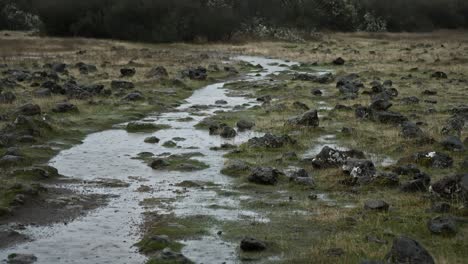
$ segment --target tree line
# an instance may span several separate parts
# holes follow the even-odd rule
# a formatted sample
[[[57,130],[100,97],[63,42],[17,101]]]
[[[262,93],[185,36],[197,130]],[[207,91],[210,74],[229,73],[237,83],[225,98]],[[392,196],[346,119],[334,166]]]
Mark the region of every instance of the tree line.
[[[3,13],[6,3],[16,3],[17,8],[29,14],[37,14],[41,22],[38,26],[46,34],[62,36],[78,36],[160,42],[183,41],[192,41],[197,39],[216,40],[228,40],[238,35],[247,34],[264,37],[289,38],[299,35],[306,37],[310,33],[324,30],[339,31],[410,31],[428,31],[438,29],[447,29],[468,28],[468,0],[394,0],[390,1],[378,0],[79,0],[0,0],[0,7]],[[0,19],[0,27],[11,26],[12,22],[6,23]]]

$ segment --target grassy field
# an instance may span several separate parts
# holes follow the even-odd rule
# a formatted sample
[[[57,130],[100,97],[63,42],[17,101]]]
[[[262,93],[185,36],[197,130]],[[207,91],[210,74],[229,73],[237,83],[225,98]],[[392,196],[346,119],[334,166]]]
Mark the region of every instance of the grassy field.
[[[259,212],[270,219],[269,223],[242,221],[219,223],[210,218],[190,219],[176,219],[172,216],[153,219],[146,236],[165,235],[176,241],[203,235],[214,224],[220,226],[225,240],[238,243],[247,233],[267,242],[268,249],[261,253],[239,253],[242,260],[270,259],[276,263],[358,263],[364,259],[382,260],[390,248],[394,237],[405,235],[418,240],[432,255],[437,263],[464,263],[468,257],[468,225],[459,223],[457,234],[449,237],[431,234],[426,224],[429,219],[440,214],[428,210],[437,199],[427,193],[402,193],[399,188],[379,185],[349,186],[340,183],[345,177],[340,168],[318,170],[299,158],[286,159],[281,158],[284,153],[295,152],[299,157],[315,146],[326,144],[320,140],[323,136],[335,135],[334,144],[370,153],[378,161],[392,160],[403,163],[407,157],[419,151],[440,151],[448,154],[454,159],[454,165],[447,169],[419,168],[431,176],[432,182],[456,173],[466,173],[466,152],[445,151],[439,143],[445,136],[440,131],[451,115],[450,109],[468,103],[468,33],[451,31],[426,34],[324,34],[321,40],[298,43],[290,43],[270,41],[249,43],[161,44],[130,43],[106,40],[42,38],[15,33],[0,38],[0,62],[11,67],[41,68],[44,63],[58,61],[73,65],[80,61],[98,66],[98,73],[82,76],[73,67],[66,78],[73,76],[80,82],[110,85],[111,80],[120,79],[119,69],[123,67],[136,68],[137,74],[129,79],[144,96],[145,100],[129,103],[116,96],[83,100],[70,100],[79,108],[79,113],[59,114],[50,112],[56,102],[66,100],[63,96],[40,98],[34,97],[30,86],[22,84],[14,89],[17,99],[13,104],[0,104],[0,113],[10,114],[17,107],[30,101],[39,105],[53,127],[52,131],[39,138],[39,142],[51,146],[59,144],[63,148],[79,142],[86,134],[108,128],[117,123],[143,117],[146,113],[167,111],[179,103],[196,89],[218,78],[227,78],[230,74],[222,71],[209,73],[210,78],[205,81],[185,81],[181,84],[172,81],[180,71],[190,66],[217,64],[234,54],[266,56],[304,63],[302,71],[331,70],[337,77],[356,72],[368,91],[372,80],[391,80],[400,94],[393,101],[392,111],[400,112],[412,121],[422,123],[421,128],[434,142],[425,144],[401,137],[399,126],[357,119],[353,110],[331,110],[320,106],[334,107],[339,104],[351,107],[358,104],[366,106],[370,104],[370,97],[362,94],[354,100],[341,100],[335,81],[327,84],[292,80],[284,74],[273,77],[280,85],[278,90],[266,85],[255,88],[241,84],[232,84],[232,89],[253,92],[256,97],[270,94],[274,99],[270,104],[236,112],[221,113],[213,118],[233,126],[242,117],[256,122],[255,130],[277,134],[289,134],[297,140],[297,145],[272,150],[251,148],[244,144],[236,151],[226,155],[227,163],[232,160],[242,160],[255,166],[271,166],[285,171],[290,166],[305,168],[315,180],[317,186],[313,190],[292,184],[284,177],[274,186],[260,186],[247,182],[248,173],[237,175],[233,194],[219,191],[219,195],[247,196],[252,198],[241,203],[242,208]],[[305,111],[293,106],[298,100],[312,109],[319,109],[320,126],[316,128],[300,128],[284,125],[288,119]],[[19,149],[28,155],[27,161],[18,167],[45,163],[58,150],[50,148],[38,149],[22,144]],[[8,207],[15,194],[9,187],[19,179],[5,177],[13,168],[3,168],[0,184],[0,207]],[[389,212],[370,212],[362,209],[364,202],[370,199],[384,199],[390,206]],[[164,66],[170,74],[166,80],[149,80],[143,75],[153,66]],[[450,214],[463,218],[468,216],[467,208],[457,201],[451,201]],[[139,244],[144,252],[150,255],[161,248],[160,244],[151,245],[146,238]],[[400,99],[414,95],[421,100],[418,104],[406,105]],[[167,227],[167,222],[184,224],[187,230],[174,230]],[[448,79],[437,79],[430,76],[438,70],[448,74]],[[340,67],[330,63],[339,56],[347,62]],[[459,136],[467,148],[468,133],[465,128]],[[324,91],[323,96],[315,96],[310,92],[315,88]],[[342,127],[353,128],[350,134],[341,133]],[[393,169],[378,163],[377,168],[384,171]],[[0,127],[12,121],[10,117],[0,121]],[[424,90],[436,91],[436,95],[423,95]],[[174,242],[173,250],[180,250],[181,244]],[[310,194],[318,195],[320,199],[309,199]]]

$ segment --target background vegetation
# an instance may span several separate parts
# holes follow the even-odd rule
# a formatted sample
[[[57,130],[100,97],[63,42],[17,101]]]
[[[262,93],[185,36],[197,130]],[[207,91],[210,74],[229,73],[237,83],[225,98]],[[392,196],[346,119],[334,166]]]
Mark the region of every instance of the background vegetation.
[[[0,0],[0,7],[2,14],[0,21],[0,28],[11,28],[16,29],[32,26],[25,22],[24,15],[37,14],[42,22],[39,26],[46,34],[64,36],[79,36],[161,42],[202,40],[226,40],[240,35],[284,39],[306,38],[315,32],[324,30],[341,31],[426,31],[444,29],[468,28],[468,0],[394,0],[390,1],[374,0],[82,0],[78,1],[66,0]],[[11,8],[12,2],[16,9]]]

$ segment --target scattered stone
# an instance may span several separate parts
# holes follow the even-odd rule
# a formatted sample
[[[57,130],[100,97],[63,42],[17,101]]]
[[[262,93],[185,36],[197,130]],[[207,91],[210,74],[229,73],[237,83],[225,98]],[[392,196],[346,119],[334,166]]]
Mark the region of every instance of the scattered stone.
[[[9,255],[7,261],[8,264],[29,264],[33,263],[37,261],[37,257],[31,254],[18,254],[14,253]]]
[[[396,173],[388,172],[377,172],[374,176],[373,180],[372,181],[377,184],[384,186],[390,187],[397,186],[400,184],[400,180],[398,175]]]
[[[183,77],[187,77],[191,79],[192,80],[206,80],[208,75],[207,76],[207,72],[206,68],[200,66],[196,68],[191,68],[183,71],[182,74]]]
[[[41,114],[41,110],[40,106],[36,104],[29,103],[19,107],[16,112],[19,114],[26,116],[30,116],[39,115]]]
[[[128,94],[121,100],[130,101],[139,101],[144,99],[144,96],[139,92],[133,92]]]
[[[225,105],[229,103],[225,100],[218,100],[214,102],[216,103],[214,104],[219,105]]]
[[[136,73],[136,72],[135,68],[123,68],[119,70],[121,71],[120,72],[122,77],[133,77]]]
[[[126,89],[126,90],[135,88],[135,85],[131,82],[119,80],[113,80],[111,83],[111,87],[114,89]]]
[[[177,147],[177,143],[171,140],[164,142],[163,145],[164,147],[169,148],[173,148]]]
[[[389,204],[382,200],[369,200],[364,203],[364,209],[368,210],[379,211],[388,211],[389,207]]]
[[[256,124],[252,121],[251,121],[244,119],[240,119],[236,124],[237,128],[242,131],[243,130],[248,130],[252,129],[255,125]]]
[[[269,102],[273,99],[272,98],[270,95],[266,95],[264,96],[258,97],[256,100],[260,102],[268,103]]]
[[[286,145],[290,144],[294,144],[297,142],[287,135],[280,136],[276,136],[269,133],[268,133],[261,137],[255,137],[251,139],[248,141],[248,145],[251,147],[275,148],[280,148]]]
[[[160,142],[160,139],[154,136],[149,137],[145,138],[144,142],[147,143],[152,144],[156,144]]]
[[[324,94],[323,93],[320,89],[313,89],[311,92],[312,94],[316,96],[320,96]]]
[[[453,159],[449,156],[443,153],[433,151],[431,152],[420,152],[413,155],[414,159],[416,163],[422,166],[426,167],[437,168],[442,168],[440,169],[452,167],[453,163]]]
[[[446,215],[442,216],[438,216],[429,220],[427,224],[428,228],[433,234],[442,235],[453,235],[457,233],[457,229],[456,222],[453,218],[453,217]]]
[[[386,263],[399,264],[405,263],[418,264],[433,264],[435,263],[432,257],[426,249],[416,241],[410,238],[404,237],[398,237],[394,239],[392,247],[390,251],[386,256]]]
[[[446,73],[439,71],[434,72],[431,76],[432,78],[443,79],[447,79],[448,77]]]
[[[157,79],[163,79],[168,77],[168,73],[166,69],[165,68],[161,66],[157,66],[149,70],[145,75],[146,78]]]
[[[78,108],[75,105],[68,102],[60,102],[62,103],[58,103],[52,108],[52,112],[57,113],[65,113],[74,112],[78,112]]]
[[[170,166],[170,163],[164,159],[160,158],[156,159],[155,159],[151,162],[150,167],[154,169],[161,169],[166,168]]]
[[[293,103],[293,106],[294,108],[306,111],[310,110],[310,108],[304,103],[297,101]]]
[[[452,117],[448,119],[446,123],[442,129],[442,134],[447,135],[453,135],[460,136],[465,124],[465,119],[461,116],[452,116]]]
[[[318,113],[316,110],[311,110],[301,115],[296,117],[290,118],[287,122],[289,125],[298,126],[314,127],[318,127],[319,126],[319,122]]]
[[[279,171],[270,167],[257,167],[252,170],[252,171],[249,177],[248,178],[249,182],[260,184],[269,185],[274,185],[278,182],[278,177],[282,174]]]
[[[183,255],[183,254],[175,252],[169,248],[164,248],[163,250],[152,256],[149,262],[160,263],[168,263],[187,264],[192,264],[193,262]]]
[[[221,137],[226,138],[232,138],[236,137],[237,133],[236,130],[228,126],[224,126],[221,130],[220,135]]]
[[[354,150],[339,150],[324,146],[321,151],[312,161],[312,165],[316,168],[320,169],[327,168],[338,167],[344,165],[347,160],[352,158],[357,159],[364,159],[365,157],[364,153],[360,151]]]
[[[337,59],[333,60],[332,64],[333,63],[335,65],[343,65],[345,64],[345,60],[343,58],[339,57]]]
[[[352,159],[347,159],[344,164],[342,168],[343,172],[353,178],[349,181],[346,181],[352,184],[363,184],[370,183],[372,179],[376,173],[376,169],[372,161],[368,160]]]
[[[431,185],[431,191],[439,196],[444,198],[462,201],[468,204],[468,174],[460,174],[462,175],[447,176],[442,179]]]
[[[241,250],[249,252],[256,251],[262,251],[266,249],[266,244],[263,242],[255,238],[250,237],[246,237],[241,241],[240,246]]]
[[[464,151],[465,149],[465,147],[463,143],[458,137],[454,136],[447,136],[440,144],[446,149],[452,151]]]
[[[421,138],[425,137],[425,136],[423,132],[415,123],[409,122],[403,122],[405,123],[401,124],[401,133],[402,137],[407,138]]]

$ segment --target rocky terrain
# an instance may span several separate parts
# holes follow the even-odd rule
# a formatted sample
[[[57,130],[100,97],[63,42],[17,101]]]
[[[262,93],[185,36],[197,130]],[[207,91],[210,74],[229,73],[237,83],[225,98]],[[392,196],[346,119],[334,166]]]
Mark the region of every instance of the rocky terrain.
[[[97,40],[40,38],[14,32],[0,38],[1,69],[0,82],[0,145],[2,155],[0,159],[0,247],[6,248],[33,239],[21,233],[21,229],[29,226],[71,221],[115,201],[114,192],[85,192],[85,188],[131,189],[135,186],[144,219],[137,247],[150,263],[212,263],[213,259],[233,263],[242,262],[269,263],[463,263],[467,257],[468,155],[468,136],[465,123],[468,117],[468,38],[465,32],[441,32],[432,34],[332,34],[319,41],[300,43],[262,42],[233,45],[225,44],[190,45],[186,44],[156,45]],[[113,153],[112,144],[118,145],[127,140],[132,145],[131,152],[114,154],[131,158],[141,169],[125,172],[115,163],[113,173],[123,172],[125,179],[114,175],[104,179],[89,179],[85,170],[74,173],[71,160],[80,153],[98,164],[99,155],[88,149],[70,150],[70,156],[59,155],[76,144]],[[31,263],[42,259],[33,252],[8,252],[8,263]],[[107,134],[100,140],[85,138],[88,134],[113,128],[127,134],[115,143],[120,134]],[[257,58],[234,59],[239,55],[251,55]],[[266,57],[283,61],[264,61]],[[154,183],[152,178],[163,178]]]

